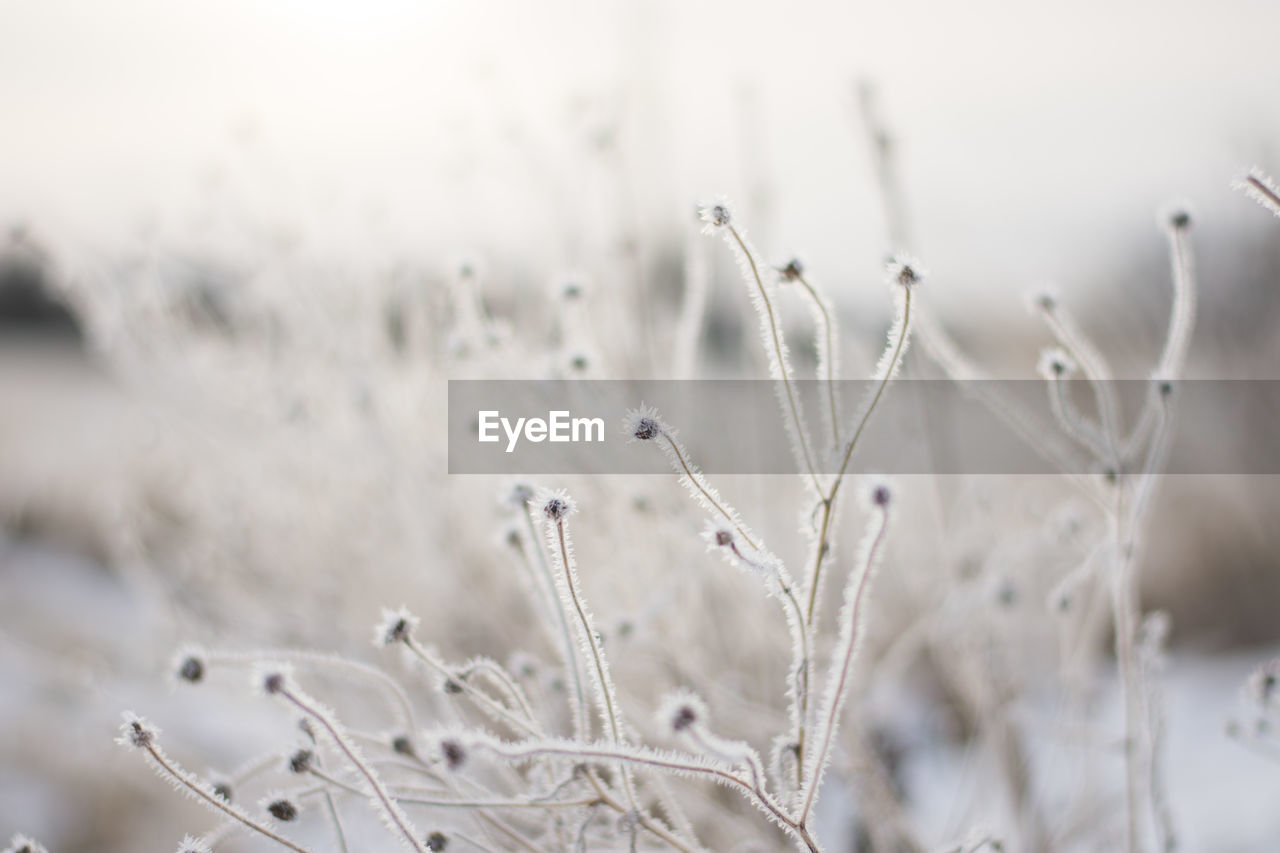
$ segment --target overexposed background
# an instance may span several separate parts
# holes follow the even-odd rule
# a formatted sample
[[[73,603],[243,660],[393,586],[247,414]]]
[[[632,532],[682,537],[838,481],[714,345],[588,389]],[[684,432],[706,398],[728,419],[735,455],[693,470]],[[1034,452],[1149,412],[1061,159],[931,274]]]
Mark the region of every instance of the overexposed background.
[[[9,1],[0,6],[0,112],[5,124],[0,160],[0,221],[26,221],[50,238],[110,245],[157,229],[189,239],[194,218],[241,213],[279,238],[335,254],[388,251],[424,259],[471,249],[540,255],[572,266],[594,223],[624,196],[591,148],[602,136],[614,139],[629,204],[651,235],[672,233],[693,200],[717,193],[763,209],[770,245],[798,249],[834,283],[880,261],[884,241],[853,89],[857,78],[873,79],[902,146],[902,169],[919,245],[960,305],[977,290],[1005,291],[1037,277],[1077,282],[1104,277],[1135,235],[1151,236],[1151,210],[1179,195],[1193,199],[1208,223],[1231,221],[1235,206],[1226,184],[1243,166],[1272,158],[1278,146],[1280,69],[1271,57],[1277,10],[1270,2],[886,3],[619,3],[307,2]]]

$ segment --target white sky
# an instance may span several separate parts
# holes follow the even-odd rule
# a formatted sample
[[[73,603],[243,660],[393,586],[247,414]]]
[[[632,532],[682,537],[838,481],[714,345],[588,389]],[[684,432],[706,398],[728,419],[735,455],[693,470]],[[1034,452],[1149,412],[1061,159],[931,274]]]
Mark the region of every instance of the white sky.
[[[21,219],[60,239],[111,242],[157,222],[172,233],[197,227],[196,211],[212,197],[271,229],[304,233],[335,251],[378,252],[390,247],[442,259],[476,244],[516,252],[539,246],[550,263],[576,264],[563,233],[585,231],[610,202],[608,173],[587,159],[582,139],[594,116],[620,111],[629,178],[649,223],[683,222],[691,203],[719,191],[739,200],[749,196],[749,175],[765,178],[777,198],[768,254],[799,248],[829,281],[871,268],[883,249],[865,151],[852,118],[851,82],[860,74],[875,77],[905,148],[904,170],[926,264],[958,280],[998,282],[1080,268],[1081,255],[1107,255],[1139,233],[1155,236],[1151,211],[1173,197],[1188,196],[1209,215],[1234,203],[1227,183],[1240,168],[1258,160],[1280,172],[1280,62],[1274,57],[1280,5],[1272,0],[1035,3],[963,2],[788,3],[694,2],[621,3],[277,0],[0,0],[0,224]]]

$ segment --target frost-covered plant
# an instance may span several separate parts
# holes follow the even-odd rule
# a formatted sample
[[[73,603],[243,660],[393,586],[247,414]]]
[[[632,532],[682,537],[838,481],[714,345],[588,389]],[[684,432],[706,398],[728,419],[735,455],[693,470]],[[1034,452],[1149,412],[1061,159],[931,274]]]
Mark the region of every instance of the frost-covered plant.
[[[794,260],[776,272],[761,262],[724,204],[702,209],[709,230],[723,231],[740,262],[758,314],[772,376],[780,382],[779,405],[821,520],[810,532],[807,576],[801,584],[710,484],[657,411],[643,406],[627,416],[626,430],[634,441],[658,443],[706,516],[709,547],[763,581],[765,591],[779,600],[792,638],[785,729],[769,739],[772,749],[767,767],[753,746],[714,733],[703,701],[684,693],[665,702],[668,736],[678,736],[681,750],[647,745],[625,714],[602,632],[584,596],[570,529],[577,504],[566,492],[517,484],[508,496],[525,520],[506,537],[522,552],[562,661],[558,692],[566,699],[563,710],[538,702],[518,671],[486,657],[451,665],[420,639],[421,621],[405,609],[387,610],[374,632],[375,646],[401,648],[436,678],[443,694],[464,699],[488,725],[450,725],[436,733],[418,728],[407,688],[371,666],[301,650],[235,654],[183,649],[174,668],[180,682],[201,683],[214,668],[255,664],[254,683],[297,715],[309,741],[285,761],[289,773],[319,784],[268,792],[253,810],[232,803],[231,792],[243,778],[218,785],[187,773],[159,748],[158,731],[137,717],[127,717],[121,741],[143,751],[161,773],[230,823],[194,843],[214,845],[232,824],[296,850],[303,849],[278,827],[299,819],[302,799],[322,799],[338,846],[348,846],[340,801],[353,794],[363,797],[391,834],[412,850],[439,849],[450,833],[425,834],[405,810],[414,805],[472,815],[451,831],[486,836],[482,844],[542,849],[587,843],[703,849],[686,803],[669,788],[667,775],[711,781],[736,791],[802,849],[819,850],[811,821],[825,772],[831,762],[867,619],[869,590],[888,532],[892,491],[883,481],[867,485],[868,530],[850,569],[834,642],[817,685],[821,580],[827,566],[835,566],[836,502],[860,436],[905,354],[918,267],[902,259],[890,265],[890,282],[898,296],[898,315],[875,375],[874,391],[847,426],[835,387],[835,330],[829,306]],[[821,452],[806,425],[775,304],[777,277],[801,284],[814,309],[830,440]],[[301,686],[289,666],[345,671],[385,687],[404,727],[388,738],[352,730]],[[480,328],[479,309],[467,309],[461,331]],[[820,475],[819,451],[838,461],[833,475]],[[609,824],[597,820],[602,809],[617,815]],[[493,342],[476,331],[471,345]]]
[[[1106,620],[1112,624],[1125,713],[1122,747],[1128,849],[1174,841],[1170,806],[1161,783],[1162,712],[1158,683],[1166,624],[1136,600],[1138,565],[1194,319],[1195,295],[1184,210],[1166,216],[1175,294],[1168,332],[1138,421],[1124,424],[1107,362],[1056,294],[1037,294],[1031,305],[1055,340],[1038,364],[1058,430],[1052,434],[986,384],[970,383],[983,401],[1056,466],[1082,499],[1049,521],[1055,541],[1020,561],[1046,567],[1029,580],[997,565],[999,545],[1042,533],[1015,529],[976,485],[930,517],[917,504],[947,504],[937,483],[864,481],[849,473],[867,427],[901,372],[912,342],[955,380],[983,376],[920,299],[925,276],[915,259],[888,132],[871,127],[888,228],[891,323],[864,399],[842,401],[839,315],[800,259],[768,265],[727,202],[704,205],[699,217],[739,264],[799,477],[755,502],[707,476],[663,414],[642,404],[624,420],[631,440],[657,445],[692,500],[596,477],[562,492],[522,481],[505,488],[500,542],[479,535],[476,507],[437,492],[443,466],[422,451],[423,389],[440,376],[606,377],[621,365],[654,364],[653,324],[602,322],[591,302],[609,280],[597,270],[552,276],[551,295],[487,291],[501,276],[468,259],[437,280],[401,274],[391,295],[281,261],[255,280],[229,322],[237,342],[180,325],[157,275],[136,293],[84,290],[96,337],[145,384],[150,363],[175,363],[186,387],[230,388],[261,434],[240,463],[262,485],[252,509],[285,530],[333,528],[335,536],[298,537],[290,564],[351,567],[412,566],[386,583],[356,583],[348,572],[316,570],[306,580],[262,571],[273,562],[236,512],[244,478],[192,477],[187,514],[205,542],[172,560],[181,580],[234,573],[205,610],[283,627],[280,636],[322,637],[347,651],[181,649],[172,671],[189,687],[246,669],[256,690],[298,725],[274,750],[223,773],[192,774],[163,751],[156,727],[127,715],[120,740],[220,821],[214,830],[181,841],[183,853],[208,853],[239,832],[294,850],[366,850],[386,844],[414,850],[831,849],[844,842],[838,822],[852,811],[876,849],[919,850],[938,838],[970,837],[959,849],[1061,849],[1106,835],[1085,806],[1056,821],[1039,795],[1014,702],[1041,685],[1025,675],[1061,677],[1061,693],[1082,728],[1095,724],[1078,677]],[[1008,818],[999,830],[927,826],[913,811],[911,782],[901,774],[878,695],[926,670],[958,720],[956,740],[989,752],[1008,785]],[[705,240],[686,246],[686,291],[672,313],[670,374],[692,378],[710,300],[715,244]],[[343,640],[367,628],[315,616],[335,599],[357,610],[388,591],[415,607],[385,610],[373,633],[388,668],[363,663]],[[819,412],[804,410],[784,313],[794,298],[810,311]],[[1039,631],[1061,641],[1061,673],[1045,666],[1019,643]],[[117,547],[137,567],[149,562],[144,532],[121,525]],[[708,548],[742,573],[706,571],[691,547],[700,532]],[[1265,206],[1277,211],[1273,183],[1254,171],[1242,183]],[[494,567],[514,569],[526,601],[513,606],[496,576]],[[865,527],[857,548],[842,549],[839,532],[854,514]],[[1052,622],[1022,592],[1040,582]],[[305,308],[287,289],[294,278],[310,283]],[[1066,800],[1078,806],[1089,794],[1085,781]],[[1000,803],[999,791],[984,777],[984,799]],[[927,590],[903,605],[902,585]],[[864,92],[863,111],[876,126],[875,107]],[[452,657],[473,644],[488,653]]]
[[[660,412],[643,404],[625,417],[624,430],[635,443],[657,444],[697,508],[707,547],[757,581],[778,604],[790,641],[783,710],[765,707],[751,715],[745,739],[724,734],[713,722],[726,700],[696,694],[709,686],[675,678],[675,684],[619,683],[615,674],[627,632],[592,612],[573,539],[611,534],[602,504],[557,491],[518,481],[503,493],[511,522],[501,540],[518,554],[541,640],[559,660],[549,667],[523,647],[505,663],[484,655],[453,663],[430,644],[445,640],[435,617],[423,620],[406,608],[387,609],[374,629],[374,646],[399,652],[412,670],[400,677],[348,657],[298,650],[228,652],[183,648],[173,667],[178,681],[199,685],[219,670],[251,667],[253,684],[296,718],[302,739],[223,778],[202,778],[182,768],[160,748],[158,729],[128,714],[120,742],[140,751],[159,772],[221,819],[216,830],[184,840],[181,850],[214,850],[230,832],[249,831],[292,850],[310,850],[292,832],[320,815],[337,850],[363,848],[381,837],[414,851],[441,850],[457,841],[483,849],[701,849],[755,839],[755,846],[823,850],[816,817],[824,783],[832,773],[857,784],[872,836],[904,849],[921,849],[885,762],[877,756],[865,721],[848,711],[856,688],[873,685],[865,670],[891,671],[897,647],[866,651],[877,569],[884,560],[900,490],[879,479],[858,483],[865,528],[859,547],[845,559],[836,546],[850,466],[867,425],[901,368],[919,316],[914,295],[924,277],[918,262],[901,252],[887,266],[895,314],[866,396],[848,413],[838,394],[835,312],[796,259],[776,268],[763,264],[725,202],[701,209],[708,232],[723,235],[743,273],[803,487],[804,570],[799,575],[710,481]],[[1160,618],[1143,618],[1135,590],[1144,527],[1169,435],[1174,382],[1183,372],[1196,295],[1185,238],[1190,216],[1179,210],[1166,218],[1174,272],[1174,301],[1169,330],[1140,419],[1125,431],[1106,362],[1055,296],[1043,294],[1031,302],[1057,341],[1038,364],[1058,426],[1098,476],[1068,461],[1061,464],[1108,525],[1080,566],[1059,579],[1048,599],[1053,612],[1075,611],[1100,586],[1108,590],[1123,697],[1128,849],[1142,848],[1145,823],[1165,847],[1176,837],[1160,777],[1162,717],[1156,676],[1167,626]],[[983,653],[971,650],[973,620],[951,632],[945,614],[925,612],[903,638],[956,645],[951,680],[976,708],[997,708],[981,725],[994,732],[1011,773],[1025,842],[1047,848],[1050,841],[1029,791],[1017,731],[990,694],[998,689]],[[818,377],[823,384],[821,439],[808,428],[778,308],[782,284],[799,285],[812,311]],[[394,722],[391,730],[368,729],[320,702],[307,680],[334,677],[376,688]],[[460,354],[501,353],[509,337],[492,333],[469,266],[458,279]],[[937,323],[926,317],[920,327],[930,354],[956,379],[977,375]],[[843,596],[834,627],[824,627],[824,585],[834,573],[843,576]],[[1067,379],[1079,373],[1089,385],[1094,405],[1083,410],[1073,400]],[[590,323],[567,317],[560,332],[589,349]],[[555,288],[555,299],[577,303],[584,293],[577,278]],[[992,409],[1018,427],[1027,422],[1007,401],[990,399]],[[759,815],[729,807],[712,786],[723,788]],[[275,784],[254,799],[241,796],[269,778]],[[383,826],[380,832],[355,812],[357,802]],[[649,714],[633,714],[636,704],[658,707],[655,727]],[[976,845],[999,847],[999,836],[987,832]],[[1070,459],[1052,447],[1044,453],[1056,461]],[[434,687],[432,701],[422,702],[423,685]]]

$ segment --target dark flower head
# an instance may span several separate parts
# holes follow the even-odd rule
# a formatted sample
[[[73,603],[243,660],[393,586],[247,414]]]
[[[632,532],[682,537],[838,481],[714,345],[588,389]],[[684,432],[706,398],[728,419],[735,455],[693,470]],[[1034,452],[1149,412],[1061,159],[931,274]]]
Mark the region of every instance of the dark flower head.
[[[441,740],[440,746],[441,754],[444,759],[447,766],[450,770],[456,770],[465,763],[467,756],[465,748],[460,742],[451,738]]]
[[[803,276],[804,270],[803,265],[799,259],[793,258],[785,265],[778,269],[781,279],[785,282],[794,282],[799,280]]]
[[[544,489],[539,492],[535,499],[535,503],[546,518],[551,521],[557,523],[563,521],[576,511],[576,505],[571,497],[564,490],[555,491]]]
[[[266,810],[275,818],[284,822],[290,822],[294,820],[298,817],[299,811],[298,807],[291,801],[283,797],[272,797],[265,805]]]

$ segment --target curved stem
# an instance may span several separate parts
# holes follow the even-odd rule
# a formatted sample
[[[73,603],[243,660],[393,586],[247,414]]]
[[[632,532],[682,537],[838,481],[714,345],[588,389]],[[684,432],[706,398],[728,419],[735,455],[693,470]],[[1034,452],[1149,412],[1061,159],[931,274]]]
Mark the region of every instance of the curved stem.
[[[880,524],[868,546],[864,563],[849,596],[848,624],[841,629],[848,632],[844,639],[840,669],[832,671],[830,689],[827,699],[828,707],[818,741],[818,748],[812,765],[811,776],[806,788],[798,823],[805,824],[814,803],[838,723],[864,624],[861,615],[862,606],[877,557],[886,535],[889,521],[888,508],[882,508]]]
[[[808,604],[806,612],[806,625],[813,623],[821,570],[830,529],[830,519],[836,496],[844,477],[858,441],[900,362],[910,328],[912,300],[912,290],[907,286],[904,290],[904,299],[901,326],[892,354],[877,388],[846,447],[837,474],[823,500],[823,513],[814,566],[811,575]]]
[[[583,604],[575,582],[574,573],[571,567],[563,520],[556,521],[556,531],[560,551],[561,569],[570,598],[578,617],[580,630],[591,653],[601,696],[601,703],[609,728],[609,733],[613,744],[619,746],[623,744],[622,732],[610,682],[601,648]],[[634,789],[634,782],[628,769],[620,765],[623,786],[631,809],[639,814]]]
[[[746,260],[757,287],[765,312],[780,376],[784,386],[791,419],[807,470],[815,491],[821,493],[822,489],[815,468],[792,385],[784,355],[781,332],[779,331],[773,308],[753,255],[734,225],[730,224],[727,228]]]
[[[153,743],[147,743],[144,747],[150,757],[174,782],[213,809],[222,813],[252,830],[297,853],[310,853],[310,851],[296,844],[249,817],[240,809],[235,807],[196,784]]]
[[[456,685],[474,701],[483,707],[496,717],[504,721],[515,730],[535,737],[540,734],[536,726],[517,717],[507,708],[470,683],[467,679],[459,679],[443,664],[436,660],[412,637],[407,637],[402,641],[418,658]]]
[[[355,748],[341,733],[329,714],[310,704],[287,687],[281,687],[276,692],[306,715],[315,720],[325,729],[337,747],[364,778],[368,784],[381,810],[392,826],[400,832],[408,842],[410,847],[419,853],[428,853],[417,837],[416,833],[374,772],[356,753]]]
[[[219,664],[252,665],[264,661],[274,661],[294,663],[312,667],[326,667],[348,670],[379,682],[394,699],[404,717],[404,721],[411,732],[417,730],[412,704],[400,684],[389,674],[376,667],[333,654],[294,649],[282,649],[245,652],[219,652],[205,656],[206,663]]]
[[[719,512],[735,529],[753,550],[759,550],[759,546],[752,540],[735,518],[709,491],[684,457],[677,442],[663,429],[660,434],[665,440],[674,457],[678,462],[685,475],[707,502]]]
[[[560,746],[550,743],[528,745],[490,742],[480,745],[504,757],[521,759],[539,755],[569,758],[587,758],[603,761],[614,761],[622,764],[648,767],[672,773],[706,777],[720,783],[740,790],[790,833],[802,837],[807,836],[799,822],[791,816],[765,791],[754,786],[746,779],[729,770],[712,764],[685,760],[643,750],[620,748],[605,748],[575,744]],[[818,848],[810,839],[808,848],[816,853]]]
[[[504,668],[491,659],[485,658],[477,658],[468,663],[460,674],[463,680],[469,679],[473,673],[479,672],[486,675],[503,690],[520,710],[521,714],[532,723],[536,723],[536,717],[532,708],[520,687],[514,682]]]
[[[833,447],[839,447],[838,409],[836,401],[834,376],[835,370],[835,356],[832,321],[826,305],[815,289],[802,275],[798,275],[797,280],[807,291],[821,317],[825,342],[826,362],[826,386],[833,438]]]
[[[586,714],[587,701],[581,675],[576,644],[572,640],[571,632],[564,609],[558,605],[558,597],[555,580],[541,542],[542,538],[535,529],[532,516],[527,512],[522,512],[530,535],[530,547],[536,550],[540,567],[549,586],[552,608],[555,613],[562,635],[564,666],[571,676],[573,688],[570,711],[575,737],[586,738]]]

